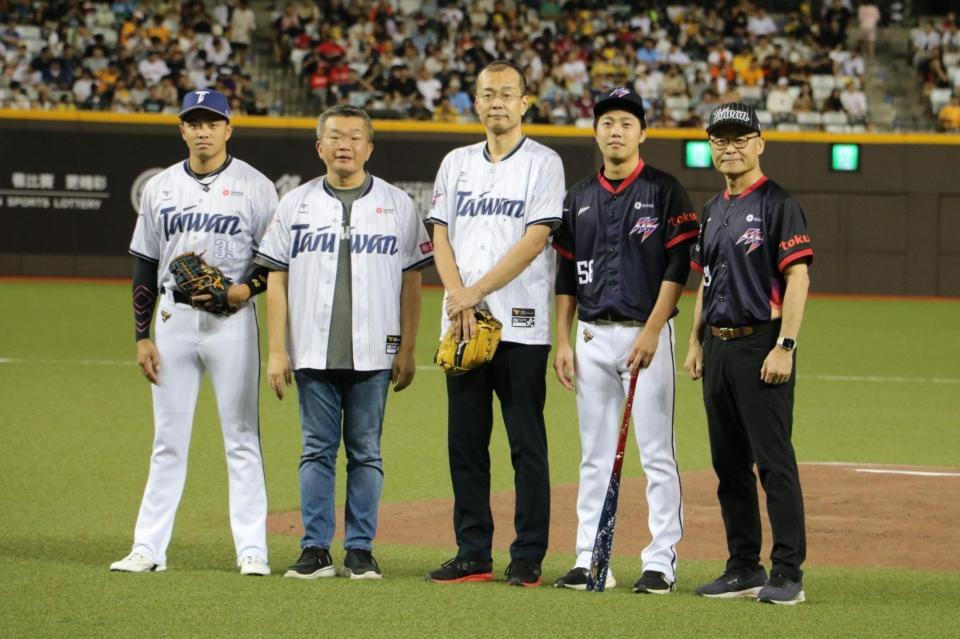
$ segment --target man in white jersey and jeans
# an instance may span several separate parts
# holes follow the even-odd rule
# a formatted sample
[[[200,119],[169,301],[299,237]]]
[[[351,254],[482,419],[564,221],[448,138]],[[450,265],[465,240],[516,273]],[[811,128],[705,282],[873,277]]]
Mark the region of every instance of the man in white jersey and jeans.
[[[110,566],[117,572],[146,572],[166,570],[166,553],[184,484],[194,410],[203,373],[208,371],[214,388],[226,452],[229,486],[230,519],[241,575],[269,575],[266,536],[267,503],[259,436],[258,395],[260,364],[256,310],[251,297],[266,289],[266,269],[252,265],[254,252],[276,208],[278,198],[273,183],[252,166],[227,154],[226,143],[232,133],[228,100],[220,92],[204,90],[187,93],[182,103],[180,132],[189,149],[189,159],[171,166],[150,180],[144,189],[130,251],[136,258],[133,287],[138,365],[152,385],[155,432],[148,479],[136,524],[132,553]],[[236,283],[228,289],[228,303],[237,310],[227,318],[198,308],[204,296],[191,299],[178,290],[169,263],[184,252],[197,252]],[[150,327],[158,295],[160,313],[155,342],[150,338]]]
[[[281,400],[294,372],[299,393],[303,448],[299,469],[304,534],[299,558],[284,575],[307,580],[337,574],[329,551],[335,531],[336,461],[342,436],[346,451],[347,465],[343,574],[353,579],[381,579],[382,571],[371,553],[383,480],[380,444],[388,386],[392,381],[396,392],[409,386],[415,373],[414,350],[419,318],[421,279],[420,270],[432,261],[432,243],[410,197],[405,192],[365,172],[364,167],[372,152],[373,128],[368,114],[356,106],[334,106],[319,116],[316,149],[327,168],[325,176],[316,178],[285,195],[258,251],[257,262],[269,267],[268,315],[270,351],[268,370],[269,383]]]
[[[537,586],[541,584],[541,563],[548,545],[550,491],[544,414],[546,365],[550,347],[550,311],[555,257],[547,239],[560,222],[565,185],[562,163],[556,152],[522,135],[521,119],[528,106],[523,71],[510,62],[499,61],[489,64],[477,77],[475,107],[487,134],[487,141],[456,149],[446,156],[437,175],[430,218],[433,223],[437,268],[446,291],[441,334],[450,327],[465,340],[476,336],[475,311],[485,308],[503,323],[502,340],[491,363],[460,376],[447,377],[449,461],[454,492],[454,524],[459,554],[427,576],[434,583],[456,583],[493,580],[491,551],[493,523],[490,507],[490,459],[488,450],[493,422],[493,393],[499,398],[510,445],[516,485],[515,539],[510,547],[511,561],[506,573],[508,585]]]

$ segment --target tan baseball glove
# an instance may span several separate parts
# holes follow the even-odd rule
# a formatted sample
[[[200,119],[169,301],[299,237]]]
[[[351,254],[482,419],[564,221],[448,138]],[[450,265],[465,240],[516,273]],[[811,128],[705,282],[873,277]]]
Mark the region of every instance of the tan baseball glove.
[[[435,356],[434,360],[447,375],[460,375],[485,364],[492,360],[501,337],[502,324],[487,311],[477,311],[475,315],[477,322],[477,335],[473,340],[454,340],[452,328],[447,331],[442,340]]]

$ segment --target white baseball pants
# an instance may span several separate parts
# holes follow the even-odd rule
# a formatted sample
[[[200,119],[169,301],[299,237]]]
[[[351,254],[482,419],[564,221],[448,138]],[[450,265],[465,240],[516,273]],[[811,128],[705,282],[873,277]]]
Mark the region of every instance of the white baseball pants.
[[[614,461],[624,403],[630,380],[627,357],[641,327],[618,323],[594,323],[581,321],[578,325],[575,349],[576,392],[582,455],[577,509],[579,521],[576,546],[577,558],[575,566],[589,568],[596,532]],[[657,351],[650,366],[639,373],[632,410],[633,430],[647,479],[648,524],[652,539],[641,555],[643,570],[661,571],[669,581],[674,581],[677,558],[675,548],[682,535],[682,515],[681,490],[673,430],[675,373],[673,323],[671,319],[661,330]]]
[[[259,433],[259,376],[260,372],[258,330],[255,305],[247,302],[235,315],[224,318],[174,302],[169,292],[161,296],[155,328],[155,337],[160,359],[159,385],[152,386],[155,432],[148,478],[135,529],[133,549],[164,567],[177,509],[186,479],[187,461],[196,402],[204,370],[209,372],[215,393],[224,441],[228,474],[230,519],[238,561],[249,554],[267,560],[266,529],[267,502]]]

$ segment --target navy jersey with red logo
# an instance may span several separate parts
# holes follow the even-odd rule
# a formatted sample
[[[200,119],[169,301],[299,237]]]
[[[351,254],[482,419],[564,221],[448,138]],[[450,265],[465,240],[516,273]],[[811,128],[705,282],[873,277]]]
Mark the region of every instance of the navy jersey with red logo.
[[[633,173],[615,186],[604,177],[602,171],[576,184],[566,195],[562,223],[553,242],[561,261],[558,273],[556,293],[576,296],[580,320],[613,319],[646,321],[655,305],[663,279],[684,283],[689,272],[688,246],[699,234],[698,219],[688,194],[673,176],[647,165],[641,160]],[[680,256],[681,270],[667,268],[671,254]]]
[[[782,299],[786,284],[782,271],[800,259],[812,264],[813,251],[802,209],[789,193],[771,180],[762,177],[741,194],[732,196],[727,192],[717,195],[706,204],[702,213],[701,233],[694,250],[691,266],[702,273],[704,288],[702,313],[706,323],[716,326],[741,326],[774,320],[781,316]]]

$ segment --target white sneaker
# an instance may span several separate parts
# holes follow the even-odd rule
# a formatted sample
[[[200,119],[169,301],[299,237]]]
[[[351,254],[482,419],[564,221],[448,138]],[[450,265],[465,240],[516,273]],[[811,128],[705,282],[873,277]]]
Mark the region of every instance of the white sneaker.
[[[239,561],[240,575],[265,576],[271,575],[271,571],[267,563],[258,557],[253,555],[246,555]]]
[[[157,564],[152,560],[145,556],[139,553],[133,552],[126,557],[110,565],[110,571],[138,573],[149,572],[161,572],[166,570],[166,566]]]

